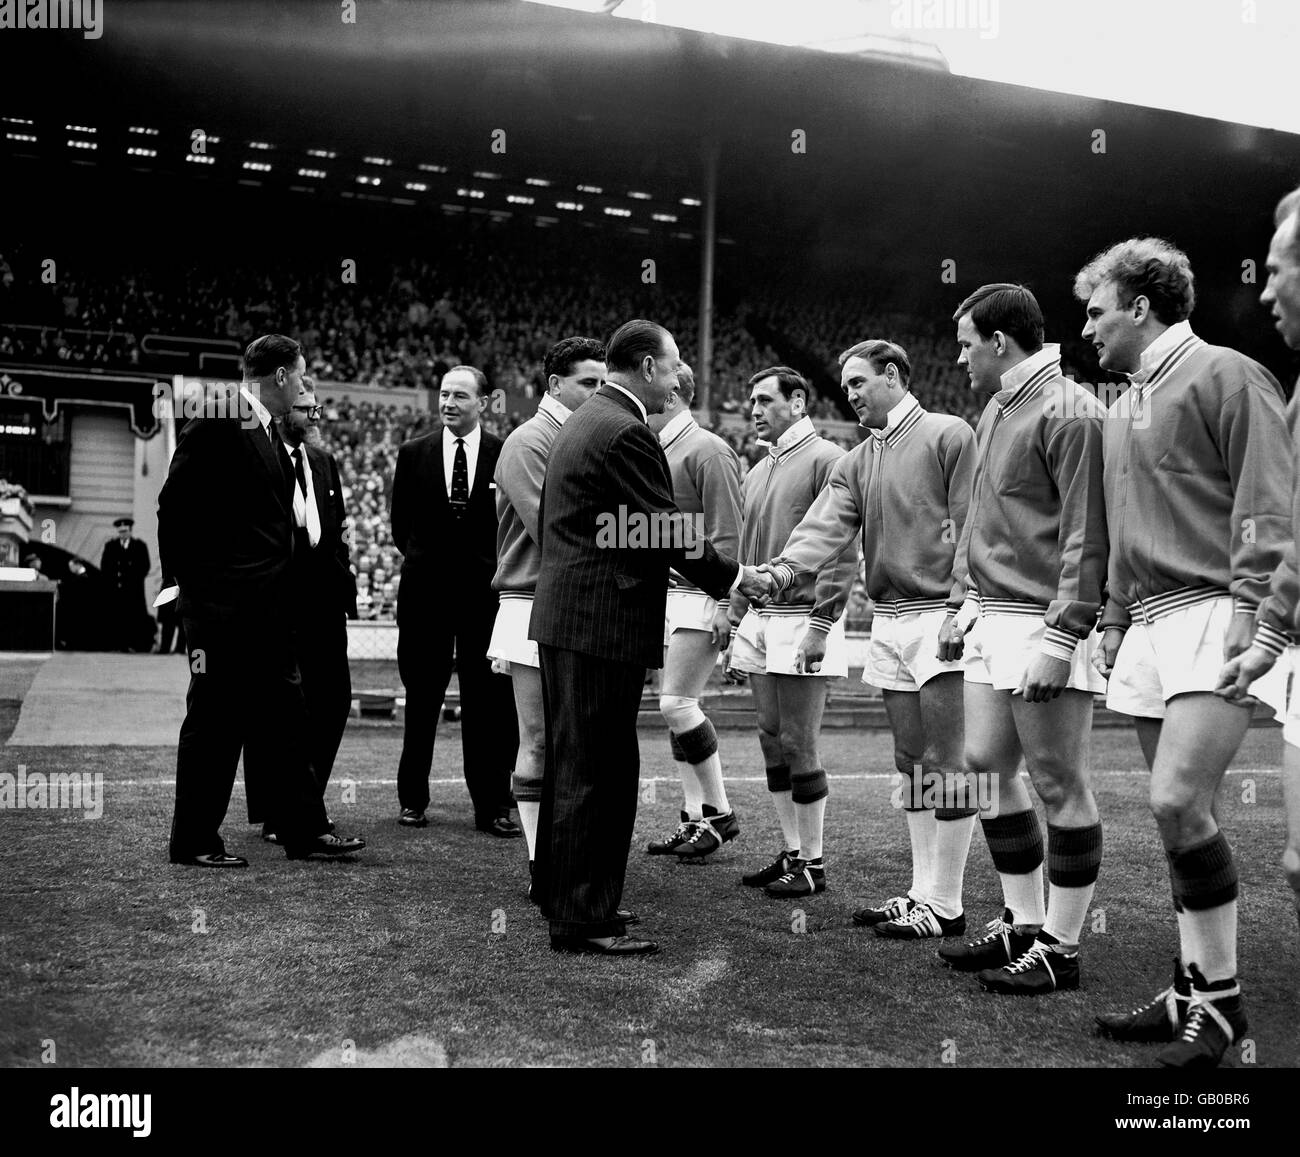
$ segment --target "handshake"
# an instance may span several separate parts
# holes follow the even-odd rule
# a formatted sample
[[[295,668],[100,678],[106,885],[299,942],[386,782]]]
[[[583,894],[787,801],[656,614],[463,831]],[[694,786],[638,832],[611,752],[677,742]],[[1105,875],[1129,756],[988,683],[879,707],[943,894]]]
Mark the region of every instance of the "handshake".
[[[756,567],[747,565],[741,565],[741,576],[737,589],[755,606],[762,607],[782,588],[772,564],[765,563]]]

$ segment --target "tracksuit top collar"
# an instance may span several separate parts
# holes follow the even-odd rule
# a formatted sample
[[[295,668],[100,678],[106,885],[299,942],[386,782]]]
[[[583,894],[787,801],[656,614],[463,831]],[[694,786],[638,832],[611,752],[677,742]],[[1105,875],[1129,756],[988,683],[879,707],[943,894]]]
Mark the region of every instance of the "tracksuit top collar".
[[[684,409],[669,422],[659,431],[659,440],[662,448],[666,448],[679,437],[685,434],[692,426],[696,425],[695,419],[688,409]]]
[[[1187,355],[1204,343],[1193,332],[1189,321],[1185,319],[1167,328],[1141,353],[1139,370],[1130,376],[1133,385],[1142,387],[1147,395],[1184,360]]]
[[[558,426],[562,426],[572,412],[569,408],[548,393],[543,395],[539,403],[538,411],[553,421]]]
[[[898,443],[917,423],[924,412],[915,396],[909,392],[888,412],[886,426],[879,430],[868,428],[871,435],[879,442],[883,442],[892,447]]]
[[[775,444],[759,439],[755,440],[767,449],[770,457],[774,459],[780,458],[808,440],[817,436],[816,431],[809,417],[805,416],[790,427],[778,438]]]
[[[1038,394],[1046,383],[1060,374],[1060,344],[1045,344],[1040,350],[1026,358],[1001,376],[1002,389],[993,396],[1006,417]]]

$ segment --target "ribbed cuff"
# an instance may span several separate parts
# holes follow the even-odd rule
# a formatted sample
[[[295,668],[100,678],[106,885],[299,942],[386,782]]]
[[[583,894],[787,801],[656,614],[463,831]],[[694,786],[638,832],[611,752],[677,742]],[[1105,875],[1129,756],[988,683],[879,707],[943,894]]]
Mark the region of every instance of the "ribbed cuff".
[[[1285,651],[1289,643],[1288,635],[1261,621],[1257,626],[1252,645],[1257,647],[1276,657],[1280,657]]]
[[[1039,650],[1045,655],[1067,662],[1072,661],[1079,640],[1077,636],[1061,628],[1047,627]]]
[[[789,564],[777,563],[772,566],[771,573],[775,581],[777,592],[783,591],[793,584],[795,576],[794,570]]]
[[[1251,602],[1238,596],[1233,596],[1233,608],[1234,614],[1247,614],[1252,616],[1256,615],[1258,608],[1257,604]]]
[[[812,615],[809,620],[809,628],[827,634],[833,625],[833,620],[826,616]]]

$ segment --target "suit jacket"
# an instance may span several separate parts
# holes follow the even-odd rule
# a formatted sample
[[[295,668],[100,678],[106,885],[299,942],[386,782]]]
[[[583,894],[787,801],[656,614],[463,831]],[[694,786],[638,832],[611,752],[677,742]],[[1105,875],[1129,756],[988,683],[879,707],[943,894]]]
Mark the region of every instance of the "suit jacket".
[[[320,519],[321,537],[315,548],[296,549],[294,557],[295,582],[295,591],[312,610],[334,617],[357,617],[356,603],[357,593],[355,577],[351,572],[349,543],[343,538],[346,515],[338,466],[332,456],[320,447],[305,445],[306,460],[311,469],[315,499]],[[298,533],[299,547],[304,545],[305,529]]]
[[[103,551],[100,568],[110,585],[119,592],[139,593],[139,585],[148,575],[150,568],[150,558],[146,544],[141,540],[132,537],[124,547],[119,538],[114,537],[107,541]]]
[[[657,437],[649,430],[632,400],[620,391],[605,385],[568,419],[552,444],[542,495],[538,526],[542,555],[529,636],[540,643],[654,669],[662,666],[664,620],[670,566],[714,597],[725,597],[738,569],[734,560],[718,554],[674,504],[670,470]],[[683,529],[676,538],[662,530],[673,515]]]
[[[254,419],[244,419],[233,406],[229,412],[214,407],[188,422],[181,432],[159,500],[158,527],[160,562],[164,572],[174,577],[181,589],[182,616],[244,610],[264,600],[283,597],[293,548],[292,466]]]
[[[418,588],[422,594],[434,595],[443,590],[464,595],[468,590],[491,595],[490,584],[496,568],[497,518],[493,477],[503,441],[482,429],[476,468],[467,511],[459,522],[453,517],[448,499],[448,482],[443,462],[443,426],[404,443],[399,450],[390,505],[393,542],[404,556],[399,591],[399,614],[403,594],[408,598]]]

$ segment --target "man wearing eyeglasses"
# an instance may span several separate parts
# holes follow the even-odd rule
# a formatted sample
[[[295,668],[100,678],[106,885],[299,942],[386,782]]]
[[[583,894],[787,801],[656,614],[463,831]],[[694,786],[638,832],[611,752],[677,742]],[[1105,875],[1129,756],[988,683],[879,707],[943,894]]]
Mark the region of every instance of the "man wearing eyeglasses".
[[[351,686],[347,650],[347,619],[357,617],[357,586],[349,564],[349,546],[340,475],[333,457],[324,449],[319,428],[323,408],[317,403],[313,380],[304,374],[298,398],[287,414],[277,420],[285,451],[297,480],[293,497],[294,547],[290,574],[296,615],[291,625],[307,707],[309,734],[304,738],[322,795],[327,787],[351,706]],[[264,778],[275,773],[258,750],[246,747],[244,757],[250,823],[263,822],[263,838],[276,842],[276,834],[266,825],[262,807]]]

